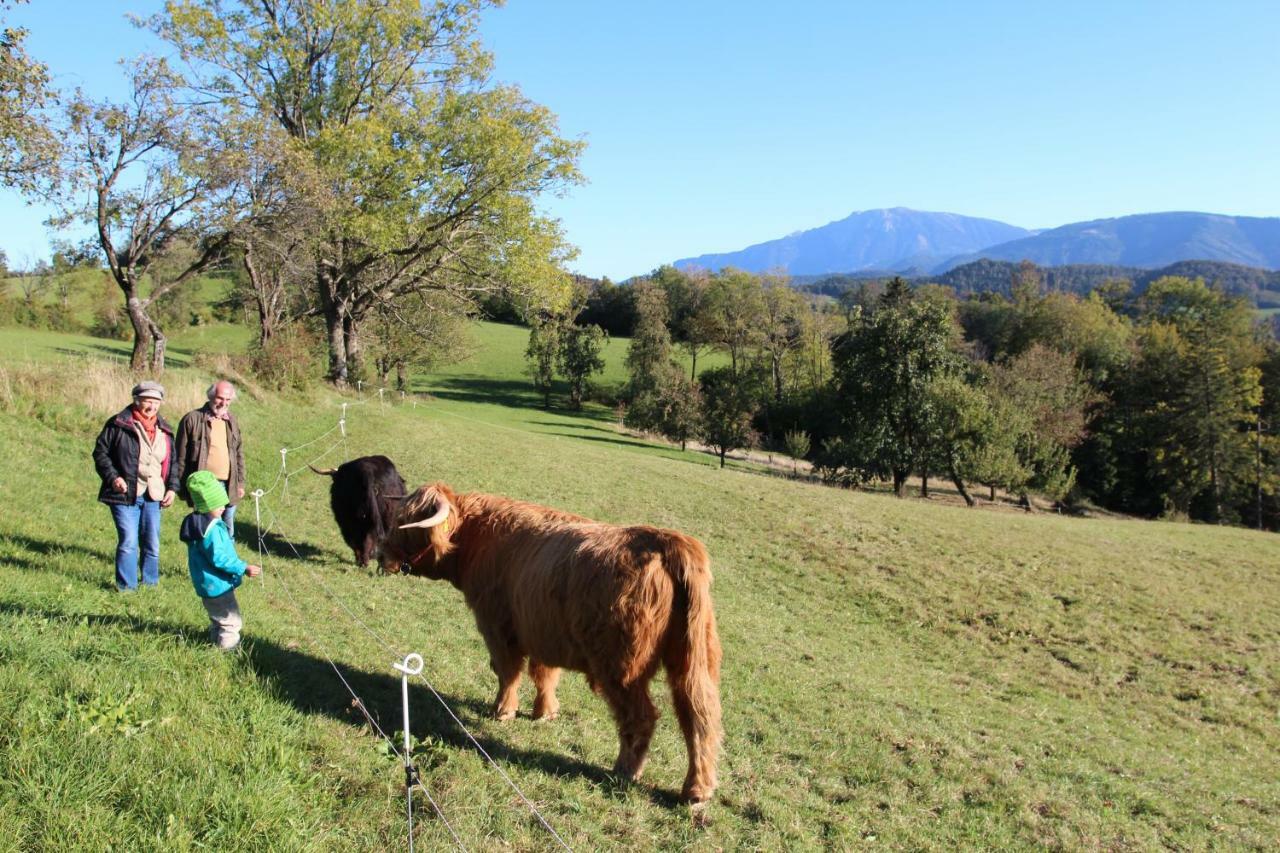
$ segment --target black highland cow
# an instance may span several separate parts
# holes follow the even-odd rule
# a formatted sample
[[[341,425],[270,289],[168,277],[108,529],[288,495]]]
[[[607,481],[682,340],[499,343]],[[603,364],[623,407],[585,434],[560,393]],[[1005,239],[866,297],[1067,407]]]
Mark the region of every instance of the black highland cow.
[[[400,501],[406,494],[406,487],[393,462],[385,456],[377,455],[357,458],[344,463],[335,469],[318,469],[309,465],[315,473],[332,477],[331,494],[331,507],[344,541],[352,550],[357,563],[363,567],[375,556],[381,543],[390,529]]]

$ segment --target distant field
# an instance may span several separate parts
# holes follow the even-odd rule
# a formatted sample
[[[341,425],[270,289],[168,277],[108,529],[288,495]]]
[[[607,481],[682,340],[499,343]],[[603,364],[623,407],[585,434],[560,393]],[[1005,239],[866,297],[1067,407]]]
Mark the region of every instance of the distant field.
[[[542,408],[518,385],[524,330],[482,325],[473,360],[414,382],[435,399],[411,403],[322,392],[238,402],[250,448],[250,485],[273,489],[262,505],[267,576],[243,590],[247,652],[223,657],[202,643],[206,619],[186,580],[176,510],[165,513],[161,589],[124,598],[109,590],[114,539],[87,455],[106,403],[126,394],[130,377],[58,353],[98,345],[85,339],[0,330],[0,443],[25,454],[0,480],[0,702],[0,822],[13,849],[384,849],[404,846],[403,775],[369,732],[331,668],[331,659],[389,733],[399,728],[399,682],[389,664],[406,651],[422,652],[431,684],[574,849],[766,849],[1271,848],[1280,830],[1280,642],[1280,536],[1212,526],[981,513],[715,469],[707,459],[620,436],[600,406],[581,416]],[[664,712],[643,784],[626,788],[608,775],[617,745],[608,711],[575,674],[564,678],[560,721],[495,723],[485,717],[494,687],[483,646],[458,592],[441,583],[356,570],[327,511],[326,481],[304,472],[281,479],[279,448],[310,443],[288,455],[289,470],[373,452],[391,455],[411,483],[442,479],[461,489],[499,492],[613,521],[670,525],[705,540],[714,558],[716,604],[724,646],[725,751],[721,790],[701,826],[673,800],[683,774],[684,750],[660,682],[653,692]],[[468,849],[550,849],[550,837],[419,681],[411,696],[423,778]],[[420,850],[451,846],[446,828],[420,802],[417,825]],[[175,399],[196,400],[207,376],[178,369],[165,375]],[[257,543],[252,504],[239,519],[243,547]],[[349,406],[347,442],[333,430],[343,399]]]

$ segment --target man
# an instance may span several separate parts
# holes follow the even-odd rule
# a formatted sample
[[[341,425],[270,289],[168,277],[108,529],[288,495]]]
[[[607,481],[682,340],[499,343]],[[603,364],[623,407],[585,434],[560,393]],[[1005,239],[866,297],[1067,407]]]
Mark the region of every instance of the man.
[[[193,502],[186,485],[188,475],[199,470],[208,470],[221,482],[231,501],[222,517],[230,535],[234,537],[234,518],[236,506],[245,494],[245,476],[244,459],[239,426],[229,409],[236,396],[236,389],[229,381],[220,380],[211,385],[207,392],[208,402],[203,406],[186,414],[179,424],[176,443],[177,475],[180,486],[180,495],[189,505]]]

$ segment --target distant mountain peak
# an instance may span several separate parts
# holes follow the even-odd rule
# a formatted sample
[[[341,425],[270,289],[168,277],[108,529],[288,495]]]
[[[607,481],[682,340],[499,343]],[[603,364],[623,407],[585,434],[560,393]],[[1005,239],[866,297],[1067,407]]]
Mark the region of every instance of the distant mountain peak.
[[[1170,211],[1091,220],[1050,228],[1030,230],[994,220],[946,212],[921,211],[906,207],[854,210],[845,218],[732,252],[706,254],[674,261],[676,268],[700,267],[713,271],[729,266],[756,272],[780,269],[795,276],[863,272],[868,270],[941,272],[980,258],[1017,261],[1027,259],[1040,265],[1107,264],[1150,269],[1186,260],[1219,261],[1266,269],[1280,269],[1280,218],[1244,217],[1187,211]]]
[[[854,211],[843,219],[733,252],[709,254],[676,260],[677,268],[701,267],[715,271],[730,265],[753,272],[782,269],[792,274],[816,274],[874,269],[893,269],[917,266],[928,268],[949,258],[1029,235],[1029,231],[1005,223],[956,214],[919,211],[904,207]]]

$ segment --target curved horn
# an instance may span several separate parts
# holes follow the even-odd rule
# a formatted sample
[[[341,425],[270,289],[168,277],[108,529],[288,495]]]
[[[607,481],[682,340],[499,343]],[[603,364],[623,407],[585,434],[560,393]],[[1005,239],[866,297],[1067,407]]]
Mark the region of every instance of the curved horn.
[[[336,468],[324,469],[319,469],[308,463],[307,467],[309,467],[314,473],[322,475],[333,476],[337,470]]]
[[[438,525],[444,522],[447,518],[449,514],[449,504],[443,500],[440,507],[431,517],[420,521],[399,525],[399,529],[418,528],[430,528]]]

